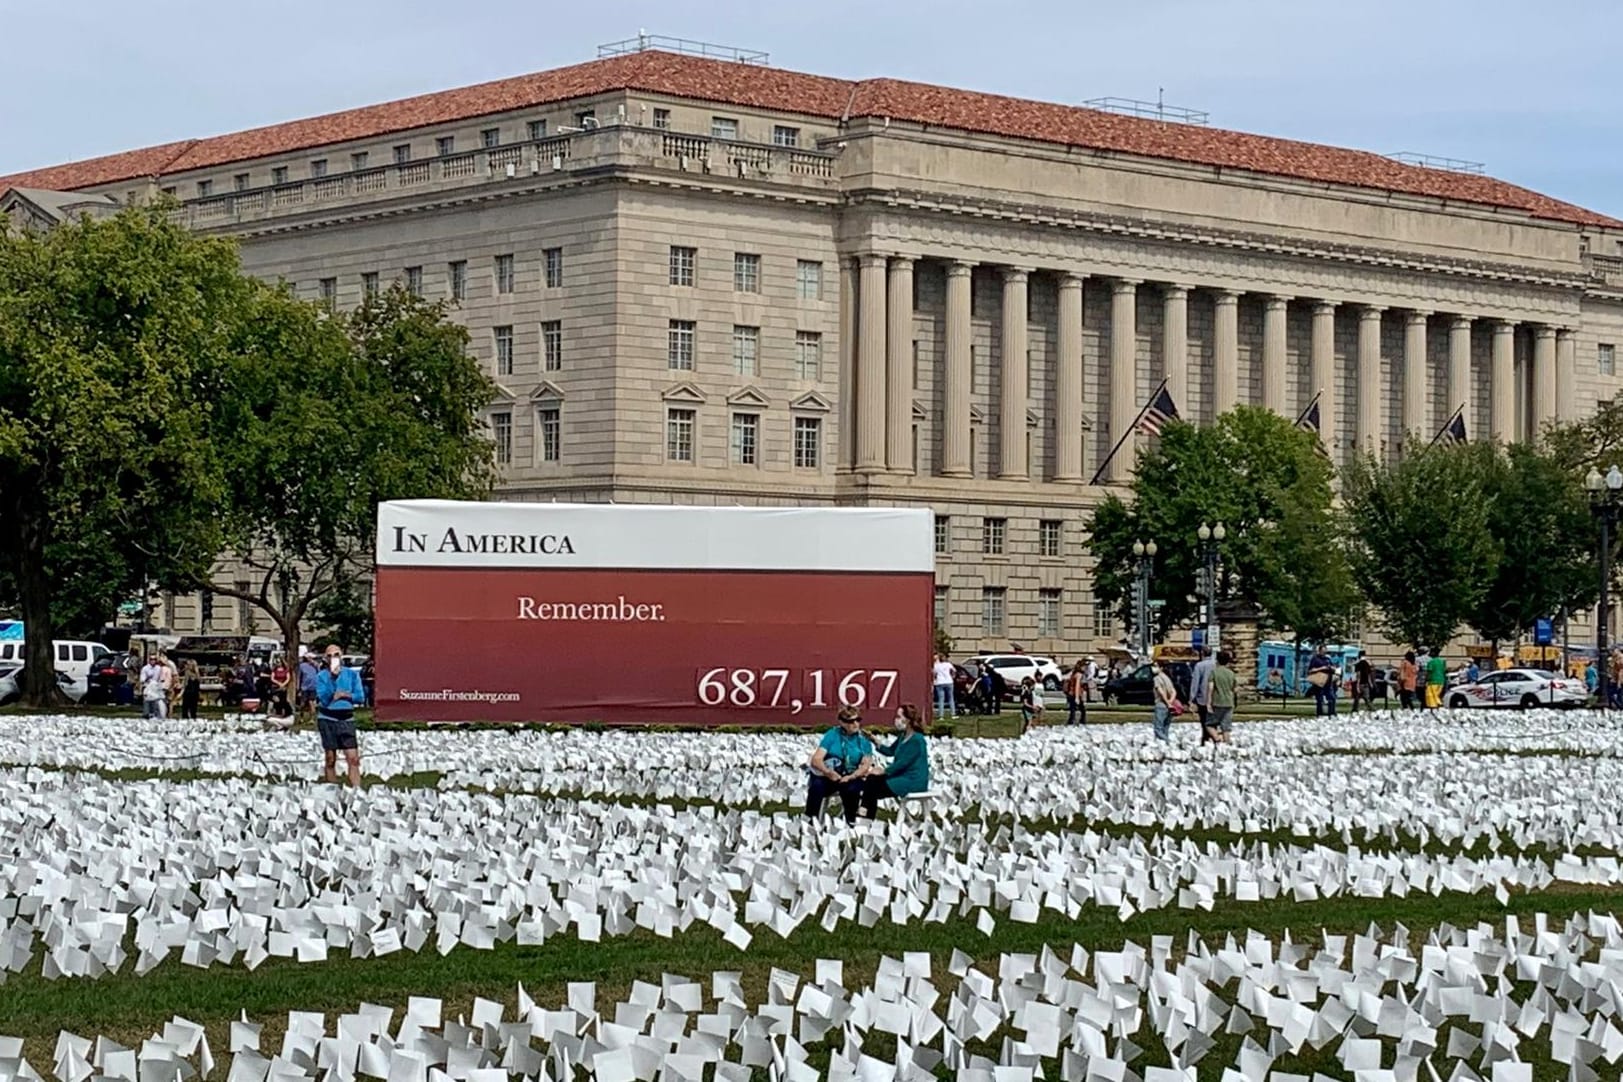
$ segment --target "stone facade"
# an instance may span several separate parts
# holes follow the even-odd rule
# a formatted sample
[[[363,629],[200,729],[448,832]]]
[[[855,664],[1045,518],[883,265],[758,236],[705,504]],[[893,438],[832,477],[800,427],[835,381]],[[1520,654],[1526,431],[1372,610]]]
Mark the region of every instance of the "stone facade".
[[[430,298],[450,296],[455,275],[466,284],[457,312],[502,391],[490,414],[503,445],[503,494],[523,500],[927,506],[945,522],[938,577],[945,626],[963,651],[1020,645],[1066,658],[1116,642],[1121,630],[1094,607],[1083,526],[1091,508],[1132,466],[1134,417],[1164,378],[1183,417],[1204,422],[1234,402],[1264,404],[1294,418],[1317,396],[1327,445],[1338,465],[1362,447],[1396,457],[1408,437],[1426,442],[1461,408],[1471,438],[1525,439],[1547,420],[1578,417],[1620,389],[1606,359],[1623,336],[1623,232],[1496,207],[988,135],[874,117],[823,118],[626,90],[93,190],[120,200],[169,190],[194,228],[239,237],[247,269],[343,306],[409,272]],[[1125,435],[1125,448],[1094,485],[1109,449]]]

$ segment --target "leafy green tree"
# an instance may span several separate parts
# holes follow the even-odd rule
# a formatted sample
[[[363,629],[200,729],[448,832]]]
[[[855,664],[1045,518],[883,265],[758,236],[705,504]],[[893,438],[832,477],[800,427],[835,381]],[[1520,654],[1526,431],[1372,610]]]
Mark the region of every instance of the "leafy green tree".
[[[217,512],[227,548],[247,571],[248,587],[214,582],[215,593],[247,601],[274,620],[290,654],[298,655],[301,623],[313,616],[317,605],[342,593],[370,597],[378,503],[403,498],[477,498],[488,494],[493,478],[492,447],[481,418],[496,389],[467,351],[466,329],[446,321],[446,306],[416,298],[397,286],[345,316],[279,293],[263,293],[241,340],[230,387],[222,390],[214,433],[221,453],[224,496]],[[194,589],[210,585],[205,574],[188,583]]]
[[[1152,593],[1165,601],[1159,615],[1159,633],[1198,617],[1197,582],[1203,559],[1196,533],[1202,523],[1224,522],[1228,534],[1220,547],[1222,596],[1256,605],[1268,625],[1278,628],[1343,626],[1356,609],[1347,563],[1331,511],[1331,468],[1311,436],[1270,410],[1241,406],[1205,428],[1177,422],[1166,427],[1156,448],[1141,455],[1134,469],[1131,504],[1111,495],[1096,510],[1090,522],[1089,547],[1096,560],[1095,591],[1104,602],[1117,605],[1126,618],[1134,571],[1133,541],[1156,540]]]
[[[1352,534],[1352,562],[1355,575],[1368,603],[1380,613],[1383,625],[1396,642],[1440,649],[1477,610],[1494,579],[1501,554],[1490,525],[1490,486],[1497,449],[1485,444],[1429,447],[1406,455],[1392,466],[1367,457],[1356,459],[1346,474],[1344,492]]]
[[[1594,555],[1595,533],[1579,471],[1568,463],[1565,451],[1514,443],[1499,454],[1482,456],[1489,531],[1499,551],[1495,574],[1466,620],[1483,638],[1496,642],[1513,639],[1532,628],[1536,620],[1592,604],[1598,589]]]
[[[325,629],[325,641],[338,641],[348,652],[369,654],[373,651],[374,631],[374,615],[371,592],[364,583],[350,581],[313,602],[310,611],[310,620],[315,626]],[[325,647],[325,642],[318,639],[317,646]]]
[[[194,235],[171,223],[164,207],[132,208],[100,221],[84,218],[41,233],[0,225],[0,559],[28,629],[22,685],[26,702],[43,706],[57,695],[51,644],[60,626],[83,628],[109,616],[116,599],[140,589],[142,576],[171,577],[208,566],[218,547],[219,529],[208,509],[218,498],[218,462],[209,432],[209,401],[230,358],[244,302],[256,285],[241,275],[231,244]]]

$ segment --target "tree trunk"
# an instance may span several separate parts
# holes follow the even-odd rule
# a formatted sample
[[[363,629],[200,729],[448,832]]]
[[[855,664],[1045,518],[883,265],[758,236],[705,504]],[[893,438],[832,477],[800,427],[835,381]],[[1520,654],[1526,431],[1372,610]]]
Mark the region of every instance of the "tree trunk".
[[[284,618],[279,615],[277,622],[283,636],[285,655],[285,663],[289,670],[289,693],[291,702],[297,705],[300,688],[300,642],[299,617]]]
[[[21,613],[25,626],[25,656],[20,687],[23,703],[36,708],[48,708],[64,701],[56,682],[54,631],[50,606],[52,590],[46,562],[46,551],[49,527],[48,510],[23,499],[16,505],[17,553],[17,586]]]

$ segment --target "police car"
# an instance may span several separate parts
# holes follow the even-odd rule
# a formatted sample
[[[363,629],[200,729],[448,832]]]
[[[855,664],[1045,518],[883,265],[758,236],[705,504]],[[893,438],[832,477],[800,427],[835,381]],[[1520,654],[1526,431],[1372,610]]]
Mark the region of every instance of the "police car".
[[[1446,704],[1452,708],[1484,708],[1503,707],[1526,708],[1548,706],[1571,708],[1585,705],[1588,700],[1588,690],[1581,680],[1562,678],[1550,673],[1532,669],[1511,668],[1486,674],[1477,682],[1458,685],[1447,690]]]

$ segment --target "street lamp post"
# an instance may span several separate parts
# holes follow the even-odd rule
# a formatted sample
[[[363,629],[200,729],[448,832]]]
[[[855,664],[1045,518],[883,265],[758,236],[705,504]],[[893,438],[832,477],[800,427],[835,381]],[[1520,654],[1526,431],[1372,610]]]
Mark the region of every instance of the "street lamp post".
[[[1201,546],[1202,564],[1202,581],[1205,611],[1206,647],[1213,652],[1217,649],[1219,631],[1216,610],[1218,595],[1219,546],[1226,536],[1226,527],[1219,521],[1213,526],[1209,526],[1204,522],[1198,527],[1197,536]]]
[[[1147,542],[1135,540],[1132,550],[1135,560],[1135,617],[1140,659],[1147,659],[1150,652],[1149,614],[1150,610],[1149,597],[1153,560],[1157,551],[1157,544],[1152,540]]]
[[[1623,506],[1623,469],[1614,463],[1603,476],[1597,468],[1591,467],[1585,479],[1591,510],[1600,525],[1600,582],[1597,627],[1597,644],[1598,688],[1601,710],[1609,709],[1610,681],[1608,650],[1608,625],[1610,605],[1610,553],[1613,532],[1617,525],[1620,510]]]

